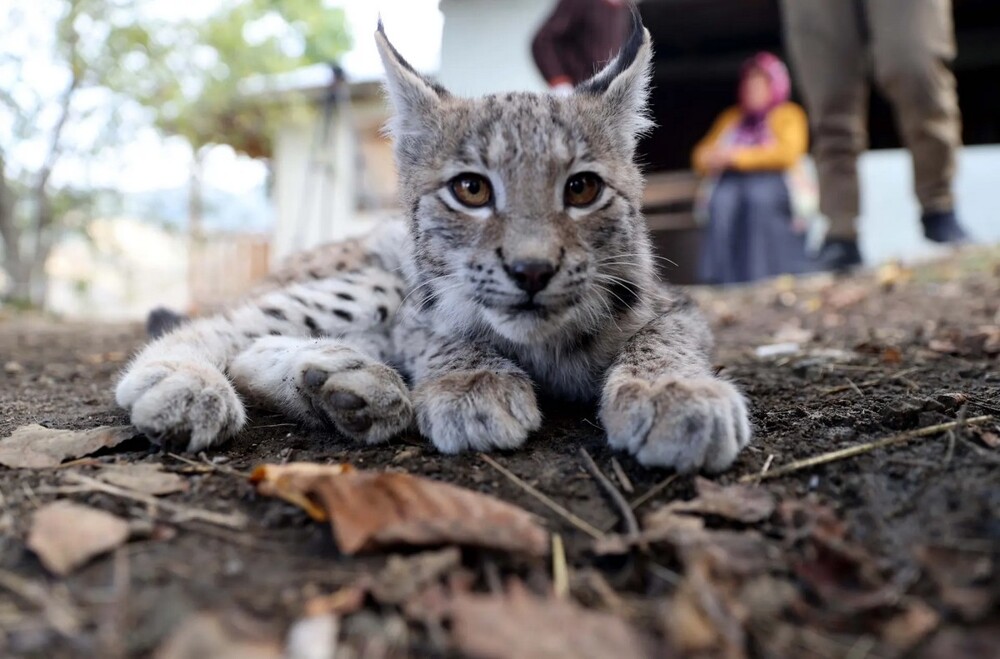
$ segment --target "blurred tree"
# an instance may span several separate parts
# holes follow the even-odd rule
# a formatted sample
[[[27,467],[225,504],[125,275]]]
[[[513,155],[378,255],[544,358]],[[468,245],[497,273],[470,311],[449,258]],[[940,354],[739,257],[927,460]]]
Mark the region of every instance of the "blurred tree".
[[[241,83],[249,78],[287,72],[311,64],[335,61],[350,45],[342,11],[315,0],[209,0],[219,6],[204,20],[167,21],[151,11],[157,0],[32,0],[35,23],[40,15],[54,25],[50,40],[0,40],[0,241],[3,247],[3,264],[12,281],[6,299],[42,305],[45,291],[44,265],[62,219],[53,204],[52,172],[68,154],[83,157],[128,140],[128,108],[141,107],[163,135],[184,137],[192,149],[190,210],[192,226],[198,229],[201,215],[201,162],[209,146],[224,144],[255,158],[269,157],[275,118],[295,110],[295,103],[282,105],[251,102],[240,94]],[[26,5],[15,3],[0,12],[6,36],[28,26]],[[46,79],[62,80],[57,90],[36,83],[38,47],[51,48]],[[22,158],[25,148],[37,157]]]
[[[293,101],[277,104],[244,97],[240,87],[250,78],[266,79],[269,75],[284,73],[313,64],[335,62],[351,45],[343,11],[318,0],[227,0],[205,20],[164,23],[145,30],[153,39],[147,45],[150,59],[141,74],[142,81],[124,79],[121,86],[154,112],[156,126],[166,135],[181,136],[190,144],[192,156],[189,211],[192,234],[199,233],[203,208],[201,187],[203,155],[213,145],[226,145],[253,158],[268,158],[271,153],[271,142],[277,119],[297,110],[299,106]]]
[[[52,172],[68,154],[86,158],[127,134],[119,113],[120,107],[109,90],[109,82],[121,76],[120,67],[141,44],[143,39],[122,39],[122,32],[136,32],[131,20],[135,13],[135,0],[39,0],[29,8],[19,4],[4,10],[5,37],[0,42],[0,241],[3,247],[3,264],[12,282],[4,298],[24,304],[42,305],[45,292],[44,264],[56,237],[59,214],[54,201],[60,193],[51,186]],[[22,155],[13,166],[15,151]]]

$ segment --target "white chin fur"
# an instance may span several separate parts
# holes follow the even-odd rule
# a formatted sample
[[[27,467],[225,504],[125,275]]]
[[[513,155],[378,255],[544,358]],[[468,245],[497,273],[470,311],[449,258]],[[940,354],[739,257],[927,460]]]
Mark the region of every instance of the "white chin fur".
[[[544,317],[529,313],[509,313],[492,309],[483,309],[483,317],[494,330],[505,339],[518,344],[535,344],[549,338],[563,329],[566,313],[562,312]]]

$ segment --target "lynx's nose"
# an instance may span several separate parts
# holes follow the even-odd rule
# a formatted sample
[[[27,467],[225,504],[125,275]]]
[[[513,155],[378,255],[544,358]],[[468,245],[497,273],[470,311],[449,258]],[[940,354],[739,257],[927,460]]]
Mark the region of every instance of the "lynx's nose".
[[[505,271],[520,289],[531,295],[537,294],[545,288],[556,273],[556,268],[551,262],[543,260],[519,260],[505,266]]]

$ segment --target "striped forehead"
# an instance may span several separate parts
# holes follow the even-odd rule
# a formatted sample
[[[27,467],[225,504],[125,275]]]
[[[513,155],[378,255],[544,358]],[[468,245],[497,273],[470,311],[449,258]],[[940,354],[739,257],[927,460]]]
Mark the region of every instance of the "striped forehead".
[[[578,127],[565,116],[565,110],[556,100],[546,95],[522,94],[509,94],[504,96],[488,96],[476,102],[481,106],[471,114],[477,118],[473,129],[468,131],[460,147],[462,159],[489,169],[501,169],[512,162],[540,164],[564,164],[587,156],[588,144]]]

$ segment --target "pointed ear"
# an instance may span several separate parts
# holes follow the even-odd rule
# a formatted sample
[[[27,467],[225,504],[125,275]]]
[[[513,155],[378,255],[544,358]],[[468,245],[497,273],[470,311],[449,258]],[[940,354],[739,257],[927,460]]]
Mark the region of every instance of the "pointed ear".
[[[388,129],[392,136],[419,131],[437,110],[441,100],[449,95],[444,88],[421,75],[403,58],[387,38],[381,18],[379,19],[375,40],[386,74],[385,89],[396,114],[389,124]]]
[[[623,129],[627,141],[634,147],[637,138],[654,126],[649,117],[647,103],[650,84],[652,56],[651,35],[643,25],[637,8],[632,4],[631,9],[632,24],[630,34],[618,55],[593,77],[576,87],[576,93],[600,97],[606,106],[609,121]]]

